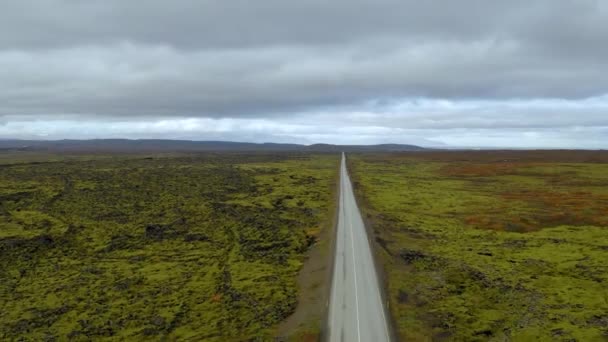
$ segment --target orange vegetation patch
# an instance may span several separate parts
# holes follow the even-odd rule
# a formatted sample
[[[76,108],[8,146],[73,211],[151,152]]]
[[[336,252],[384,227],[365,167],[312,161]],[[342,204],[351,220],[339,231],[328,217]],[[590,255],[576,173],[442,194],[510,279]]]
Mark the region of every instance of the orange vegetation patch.
[[[508,202],[518,201],[524,203],[524,209],[512,213],[506,212],[481,212],[475,215],[470,215],[465,218],[465,222],[469,225],[479,228],[503,231],[511,231],[526,232],[533,231],[548,227],[553,227],[561,225],[581,225],[608,226],[608,196],[581,191],[565,192],[518,190],[504,193],[500,196],[507,202],[506,207],[513,207]]]
[[[450,164],[442,167],[440,171],[442,175],[452,177],[485,177],[517,174],[517,172],[520,168],[532,166],[535,164],[525,163],[501,162],[499,163],[484,163]]]
[[[304,333],[298,337],[298,341],[305,342],[314,342],[319,341],[319,335],[315,333],[313,333],[307,332],[309,333]]]
[[[316,239],[318,238],[321,232],[321,228],[318,226],[314,226],[316,227],[313,227],[306,229],[306,233],[308,236],[313,238]]]

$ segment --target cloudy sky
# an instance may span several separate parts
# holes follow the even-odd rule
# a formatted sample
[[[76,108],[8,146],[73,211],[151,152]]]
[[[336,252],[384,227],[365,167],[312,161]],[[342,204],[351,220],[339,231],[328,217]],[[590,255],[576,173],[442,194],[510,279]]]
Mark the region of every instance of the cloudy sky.
[[[521,0],[499,1],[475,0],[444,1],[396,0],[199,0],[95,1],[73,0],[3,0],[0,15],[0,138],[47,139],[78,138],[148,138],[362,144],[391,142],[443,146],[608,148],[608,0]]]

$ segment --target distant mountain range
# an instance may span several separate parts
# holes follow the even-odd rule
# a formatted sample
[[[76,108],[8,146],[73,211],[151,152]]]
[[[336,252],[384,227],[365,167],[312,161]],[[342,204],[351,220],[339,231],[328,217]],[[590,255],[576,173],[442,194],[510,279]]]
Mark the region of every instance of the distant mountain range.
[[[343,145],[321,144],[306,145],[294,144],[266,143],[259,144],[257,143],[213,141],[167,140],[146,139],[142,140],[114,139],[96,139],[89,140],[0,140],[0,150],[68,152],[188,152],[257,151],[290,151],[313,152],[370,152],[393,151],[422,151],[427,149],[416,145],[394,144],[364,145]]]

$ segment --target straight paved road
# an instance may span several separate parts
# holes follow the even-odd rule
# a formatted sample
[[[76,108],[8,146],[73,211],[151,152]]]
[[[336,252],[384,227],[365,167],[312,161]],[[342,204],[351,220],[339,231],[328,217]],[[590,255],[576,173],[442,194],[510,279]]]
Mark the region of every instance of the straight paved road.
[[[360,213],[354,198],[351,182],[346,167],[344,154],[342,154],[339,215],[333,275],[328,321],[329,335],[329,341],[366,342],[390,341],[387,322],[379,288],[379,284],[367,235]]]

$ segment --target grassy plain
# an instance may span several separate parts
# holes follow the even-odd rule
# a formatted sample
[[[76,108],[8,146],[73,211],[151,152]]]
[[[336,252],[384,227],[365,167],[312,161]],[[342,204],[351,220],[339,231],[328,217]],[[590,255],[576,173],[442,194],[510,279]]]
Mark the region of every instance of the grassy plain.
[[[297,276],[308,250],[325,222],[331,221],[332,194],[339,160],[337,155],[225,153],[171,156],[25,156],[9,154],[0,157],[0,230],[0,340],[18,339],[25,341],[58,340],[205,340],[216,341],[257,339],[268,340],[274,335],[277,324],[294,312],[297,302]]]
[[[439,152],[349,156],[349,165],[363,212],[373,227],[379,253],[385,269],[390,309],[400,336],[407,341],[604,341],[608,338],[608,152],[575,151],[487,152]]]

